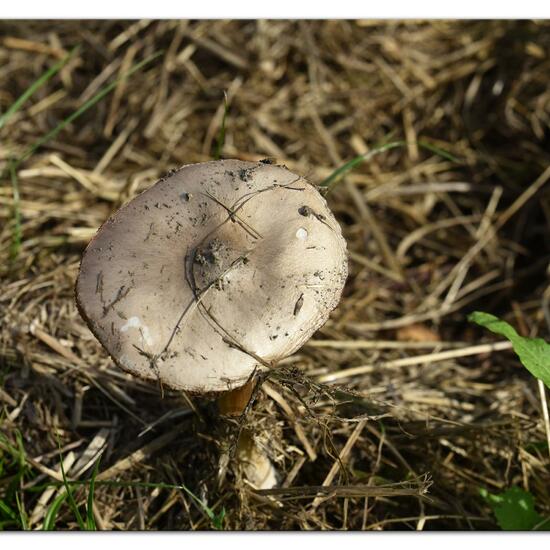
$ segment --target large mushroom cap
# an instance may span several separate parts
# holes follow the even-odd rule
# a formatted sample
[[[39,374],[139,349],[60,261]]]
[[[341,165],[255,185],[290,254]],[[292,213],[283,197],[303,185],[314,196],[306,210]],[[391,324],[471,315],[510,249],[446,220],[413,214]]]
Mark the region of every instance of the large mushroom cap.
[[[143,378],[158,380],[168,387],[199,393],[228,391],[243,385],[256,368],[271,364],[297,350],[325,321],[338,302],[347,276],[346,245],[337,222],[319,192],[305,180],[280,166],[231,160],[223,160],[185,166],[161,180],[116,212],[100,229],[83,254],[77,285],[77,301],[80,311],[95,335],[118,364],[127,371]]]

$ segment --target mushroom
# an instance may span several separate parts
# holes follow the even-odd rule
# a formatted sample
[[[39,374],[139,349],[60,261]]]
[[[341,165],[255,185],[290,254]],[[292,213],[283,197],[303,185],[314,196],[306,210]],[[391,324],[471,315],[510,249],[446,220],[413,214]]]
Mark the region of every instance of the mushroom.
[[[222,160],[190,165],[175,170],[121,208],[104,223],[86,249],[82,259],[76,289],[77,305],[91,330],[120,368],[139,377],[158,381],[160,385],[197,394],[221,394],[222,413],[239,414],[249,400],[254,372],[274,368],[278,361],[298,350],[325,321],[338,302],[347,276],[346,244],[337,222],[320,193],[303,178],[281,166],[235,160]]]

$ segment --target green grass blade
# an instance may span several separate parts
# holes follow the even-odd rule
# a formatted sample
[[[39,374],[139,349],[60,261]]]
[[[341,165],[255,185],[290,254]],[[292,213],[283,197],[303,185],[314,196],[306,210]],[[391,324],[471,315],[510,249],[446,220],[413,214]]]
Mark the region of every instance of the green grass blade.
[[[7,457],[9,461],[8,468],[13,474],[9,476],[8,486],[2,489],[2,496],[8,499],[9,504],[2,499],[0,501],[0,517],[5,514],[9,519],[8,523],[15,523],[17,527],[23,530],[28,530],[28,518],[22,502],[20,488],[28,469],[28,465],[26,459],[26,454],[23,443],[23,439],[20,430],[15,430],[15,444],[12,444],[4,434],[0,433],[0,457],[3,457],[3,452],[9,453],[10,457]]]
[[[30,97],[60,71],[75,54],[81,46],[77,45],[62,59],[56,63],[29,86],[23,93],[0,118],[0,130],[8,121],[23,105]]]
[[[333,173],[320,183],[319,187],[326,190],[325,194],[330,193],[342,177],[357,166],[372,158],[376,155],[388,150],[405,145],[405,142],[401,141],[396,141],[383,144],[374,148],[366,154],[360,155],[355,157],[338,168]]]
[[[432,152],[445,159],[455,163],[460,163],[459,159],[447,151],[443,149],[423,141],[418,141],[417,143],[420,147]]]
[[[224,90],[224,110],[221,127],[218,134],[214,156],[214,160],[220,160],[222,152],[225,142],[226,120],[229,109],[229,106],[227,96],[227,94]]]
[[[401,140],[391,142],[387,141],[375,146],[372,150],[367,153],[355,157],[338,168],[333,173],[320,183],[318,187],[321,189],[324,195],[328,195],[345,175],[356,167],[371,159],[376,155],[395,148],[406,146],[409,142]],[[420,147],[436,154],[444,158],[458,164],[459,160],[450,153],[445,150],[423,141],[417,141],[416,144]]]
[[[36,150],[53,138],[68,125],[87,111],[112,91],[121,80],[127,78],[163,54],[162,50],[148,57],[142,61],[134,65],[131,69],[109,84],[103,87],[97,94],[87,101],[78,109],[49,132],[39,139],[24,152],[23,155],[16,160],[9,163],[9,171],[11,179],[13,194],[14,214],[14,231],[10,253],[11,260],[14,261],[18,256],[20,251],[22,239],[21,221],[20,198],[17,175],[18,166],[36,152]],[[74,55],[75,48],[69,55]]]
[[[23,443],[23,439],[20,430],[15,430],[15,436],[17,444],[18,459],[20,470],[23,472],[26,468],[26,454]]]
[[[95,480],[98,473],[99,466],[101,458],[101,455],[97,460],[94,467],[91,478],[90,483],[87,505],[87,530],[92,531],[96,531],[97,529],[93,513],[93,508],[95,485]]]
[[[16,491],[15,496],[18,510],[20,523],[22,530],[26,531],[29,530],[28,523],[27,515],[21,502],[19,497],[19,493],[17,492]]]
[[[224,508],[217,514],[207,505],[189,489],[184,485],[179,485],[163,483],[139,482],[124,482],[116,481],[103,480],[99,481],[94,481],[94,487],[97,485],[116,487],[137,487],[146,488],[173,489],[182,490],[194,500],[200,508],[210,520],[214,528],[219,529],[223,529],[223,522],[225,515],[225,510]],[[63,475],[63,483],[59,482],[53,482],[37,485],[32,489],[35,491],[40,491],[50,487],[58,487],[64,484],[65,488],[73,486],[81,486],[88,482],[78,480],[72,481],[67,480]],[[90,499],[87,507],[91,508],[90,503]],[[92,478],[95,480],[95,473]]]
[[[223,519],[225,515],[225,509],[222,508],[222,510],[219,515],[216,515],[212,509],[201,500],[191,491],[184,485],[182,485],[179,487],[185,491],[198,505],[204,512],[210,520],[214,528],[218,530],[223,530]]]
[[[55,499],[48,509],[44,519],[43,526],[43,531],[53,531],[55,527],[56,518],[60,507],[67,497],[67,492],[63,492],[55,498]]]
[[[6,516],[12,520],[16,521],[17,523],[18,519],[17,515],[10,507],[10,506],[0,499],[0,511]]]
[[[86,529],[86,525],[83,520],[73,495],[72,489],[70,485],[67,480],[63,463],[63,458],[60,453],[60,463],[63,481],[67,495],[70,507],[76,519],[79,526],[80,530],[85,531]]]
[[[13,222],[14,224],[12,237],[12,241],[10,249],[10,259],[12,262],[16,260],[20,251],[22,239],[21,217],[20,200],[20,195],[16,167],[14,161],[10,161],[9,166],[10,176],[12,188],[13,202]]]
[[[111,92],[117,85],[120,81],[127,78],[153,61],[162,55],[164,51],[159,51],[131,67],[128,71],[107,85],[103,87],[91,98],[73,113],[58,124],[58,125],[28,148],[18,160],[18,164],[24,161],[34,154],[36,150],[53,138],[69,124],[78,118]]]
[[[0,433],[0,451],[7,451],[11,456],[12,463],[10,465],[10,469],[14,467],[16,468],[16,473],[11,477],[14,488],[23,480],[28,468],[26,460],[26,454],[24,449],[21,435],[18,429],[15,433],[16,441],[16,446],[12,445],[7,438]],[[3,464],[1,468],[5,468]]]
[[[223,524],[226,512],[224,507],[223,506],[219,514],[214,515],[211,519],[212,524],[215,529],[218,530],[223,530],[224,528]]]

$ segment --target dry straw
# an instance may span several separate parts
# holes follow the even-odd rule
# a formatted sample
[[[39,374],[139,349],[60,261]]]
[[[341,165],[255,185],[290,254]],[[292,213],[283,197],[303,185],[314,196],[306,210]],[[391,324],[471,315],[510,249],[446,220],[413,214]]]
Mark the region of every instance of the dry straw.
[[[541,397],[536,384],[505,346],[465,322],[473,308],[506,317],[522,334],[549,338],[541,301],[548,292],[550,209],[548,179],[550,39],[548,23],[524,21],[65,21],[0,23],[0,113],[5,113],[30,86],[79,44],[80,48],[5,121],[0,133],[0,354],[1,457],[0,500],[7,505],[4,528],[78,528],[73,511],[60,494],[60,454],[77,503],[84,512],[95,456],[102,454],[90,513],[102,529],[367,529],[494,529],[494,518],[479,495],[480,486],[494,493],[516,485],[532,492],[540,515],[550,517],[549,463]],[[340,305],[307,347],[283,361],[233,430],[247,430],[260,440],[281,474],[281,486],[269,494],[252,490],[229,470],[221,485],[217,479],[218,436],[212,429],[213,409],[191,396],[167,389],[162,400],[157,386],[120,372],[79,317],[73,291],[82,251],[100,225],[121,206],[174,167],[221,157],[256,162],[268,156],[316,184],[324,181],[348,161],[362,154],[369,158],[344,174],[326,200],[343,229],[350,256],[350,274]],[[76,118],[69,118],[108,86],[110,90]],[[402,144],[371,156],[374,146],[395,141]],[[128,76],[128,70],[160,51],[161,55]],[[220,151],[218,137],[223,123],[226,137]],[[14,170],[9,161],[25,158]]]

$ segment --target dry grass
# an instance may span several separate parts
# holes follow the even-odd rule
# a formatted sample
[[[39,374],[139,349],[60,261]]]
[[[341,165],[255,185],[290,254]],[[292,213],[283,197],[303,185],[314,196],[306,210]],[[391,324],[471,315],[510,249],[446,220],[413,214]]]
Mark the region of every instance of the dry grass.
[[[280,21],[1,22],[0,27],[0,112],[5,112],[30,84],[77,44],[82,46],[66,66],[24,105],[0,131],[0,278],[0,314],[1,498],[16,510],[16,494],[31,529],[40,528],[60,482],[59,443],[69,479],[88,481],[98,450],[103,452],[96,485],[94,516],[99,529],[210,529],[211,522],[189,494],[175,487],[183,484],[218,513],[224,506],[226,529],[492,529],[496,524],[479,494],[480,486],[496,492],[515,484],[533,493],[540,514],[550,516],[550,465],[538,386],[504,344],[482,345],[496,341],[466,322],[466,314],[476,308],[506,317],[522,334],[548,337],[542,298],[550,299],[547,268],[550,257],[550,155],[549,26],[542,22]],[[407,140],[408,146],[387,151],[354,170],[330,193],[329,203],[341,223],[350,249],[350,275],[342,302],[325,327],[260,390],[243,423],[268,444],[284,483],[272,494],[257,494],[240,481],[231,467],[222,483],[218,482],[219,445],[239,428],[219,425],[212,404],[169,391],[162,400],[156,387],[120,373],[79,318],[72,290],[82,249],[109,214],[173,167],[213,158],[224,109],[224,90],[229,100],[224,157],[246,159],[273,158],[318,183],[344,162],[388,137]],[[111,81],[159,49],[163,55],[116,86],[112,92],[19,165],[12,178],[6,172],[9,159],[20,155]],[[57,529],[79,528],[67,503],[58,510]],[[13,185],[18,182],[21,244],[15,259],[13,241],[17,236]],[[19,431],[27,460],[18,465],[9,460],[8,445],[16,446]],[[416,145],[422,139],[454,154],[455,163]],[[88,493],[80,487],[74,496],[82,506]],[[5,528],[20,528],[20,519],[5,524]]]

